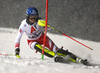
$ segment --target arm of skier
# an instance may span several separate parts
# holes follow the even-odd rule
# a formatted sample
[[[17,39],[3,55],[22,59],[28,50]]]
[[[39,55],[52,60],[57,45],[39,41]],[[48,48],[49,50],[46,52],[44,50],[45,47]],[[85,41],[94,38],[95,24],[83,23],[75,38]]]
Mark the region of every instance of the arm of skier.
[[[20,41],[23,34],[24,33],[23,26],[20,26],[18,32],[18,34],[15,41],[15,56],[19,58],[20,58],[19,53],[20,55]]]

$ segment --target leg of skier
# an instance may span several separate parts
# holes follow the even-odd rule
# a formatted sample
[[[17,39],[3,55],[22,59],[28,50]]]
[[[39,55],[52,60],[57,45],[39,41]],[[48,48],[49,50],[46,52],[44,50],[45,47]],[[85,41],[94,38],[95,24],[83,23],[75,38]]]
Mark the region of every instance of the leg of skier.
[[[47,36],[46,35],[46,39],[45,46],[46,48],[44,50],[44,54],[49,57],[54,57],[56,52],[58,48],[51,39]],[[31,49],[34,49],[39,52],[42,53],[43,48],[42,44],[43,45],[44,38],[44,34],[42,34],[40,38],[36,40],[26,40],[28,41],[28,45],[29,45]]]
[[[85,64],[86,62],[86,60],[82,60],[84,59],[78,57],[78,56],[75,55],[70,52],[66,51],[62,49],[59,49],[54,43],[47,35],[46,38],[46,44],[44,45],[48,48],[45,48],[44,54],[49,57],[51,57],[51,58],[55,56],[56,53],[58,56],[62,56],[65,57],[66,55],[70,55],[69,56],[71,60],[71,61],[76,62],[82,63]],[[43,40],[44,34],[37,40],[28,40],[28,43],[32,49],[34,49],[40,52],[41,53],[42,53],[43,47],[40,45],[43,45]]]

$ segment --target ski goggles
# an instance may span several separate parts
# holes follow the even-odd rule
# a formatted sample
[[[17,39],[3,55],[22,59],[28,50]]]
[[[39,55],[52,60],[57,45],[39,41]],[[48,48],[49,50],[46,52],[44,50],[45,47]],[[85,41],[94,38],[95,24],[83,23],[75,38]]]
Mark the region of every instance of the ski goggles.
[[[29,18],[30,20],[34,20],[32,19],[37,20],[38,18],[38,16],[36,15],[30,15]]]

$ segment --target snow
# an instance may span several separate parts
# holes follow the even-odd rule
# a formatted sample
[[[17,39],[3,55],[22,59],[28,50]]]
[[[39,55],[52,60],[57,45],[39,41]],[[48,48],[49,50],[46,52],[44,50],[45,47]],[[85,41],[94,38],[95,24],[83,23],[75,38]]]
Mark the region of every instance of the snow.
[[[17,58],[13,56],[14,57],[10,56],[0,56],[0,73],[99,73],[100,71],[100,67],[98,66],[92,67],[94,66],[85,66],[81,64],[72,63],[68,64],[60,63],[55,63],[52,58],[47,58],[49,57],[44,56],[44,60],[41,60],[41,54],[39,53],[35,53],[35,50],[33,50],[28,47],[26,38],[25,34],[24,34],[21,40],[21,50],[20,54],[22,58],[20,59]],[[78,56],[83,58],[84,59],[86,58],[91,62],[100,64],[100,52],[99,54],[100,45],[99,47],[100,42],[97,42],[91,41],[75,38],[77,40],[83,43],[92,48],[93,48],[93,51],[77,43],[66,37],[62,35],[53,34],[49,33],[46,34],[55,42],[58,47],[64,46],[63,47],[65,48],[63,49],[68,49],[68,50],[76,55],[78,55]],[[15,39],[17,35],[17,31],[18,31],[17,29],[5,28],[0,28],[0,53],[14,54],[14,45]]]

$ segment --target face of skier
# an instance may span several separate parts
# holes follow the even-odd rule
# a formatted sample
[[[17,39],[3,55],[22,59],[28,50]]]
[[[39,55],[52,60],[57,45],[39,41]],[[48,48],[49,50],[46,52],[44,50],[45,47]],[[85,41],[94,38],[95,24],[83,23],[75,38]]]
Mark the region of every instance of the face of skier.
[[[29,17],[29,21],[32,23],[36,22],[36,21],[38,17],[37,15],[30,15]]]

